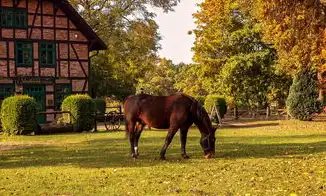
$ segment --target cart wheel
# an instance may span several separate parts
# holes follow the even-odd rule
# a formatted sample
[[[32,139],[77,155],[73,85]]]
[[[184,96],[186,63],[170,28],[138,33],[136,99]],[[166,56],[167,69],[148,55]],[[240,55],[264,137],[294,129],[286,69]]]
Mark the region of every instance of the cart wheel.
[[[105,115],[105,126],[107,131],[114,130],[118,130],[120,127],[120,123],[121,121],[117,112],[113,111],[110,112]]]
[[[111,124],[110,123],[112,119],[113,113],[114,112],[108,112],[110,113],[105,113],[104,122],[105,127],[107,131],[113,130],[112,129]]]
[[[121,121],[120,116],[118,113],[115,113],[114,117],[112,122],[113,130],[118,130],[119,129],[121,125]]]
[[[111,122],[110,120],[111,130],[118,130],[120,127],[120,121],[119,114],[117,112],[113,112],[112,115]]]

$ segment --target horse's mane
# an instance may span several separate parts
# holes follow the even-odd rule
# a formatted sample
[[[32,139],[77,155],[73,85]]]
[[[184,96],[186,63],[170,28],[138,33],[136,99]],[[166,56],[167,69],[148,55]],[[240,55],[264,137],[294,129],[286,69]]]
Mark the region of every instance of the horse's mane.
[[[192,102],[191,108],[190,110],[194,118],[196,118],[196,120],[201,121],[206,117],[208,117],[208,115],[206,111],[202,105],[194,98],[188,95],[182,94],[193,101]]]

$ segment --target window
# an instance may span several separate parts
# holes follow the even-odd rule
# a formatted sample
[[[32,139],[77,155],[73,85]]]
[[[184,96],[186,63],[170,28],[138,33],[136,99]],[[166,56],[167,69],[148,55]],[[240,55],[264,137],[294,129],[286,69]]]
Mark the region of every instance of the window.
[[[13,27],[14,25],[14,10],[10,8],[2,8],[1,11],[1,25],[4,27]]]
[[[27,28],[27,10],[25,9],[21,9],[5,8],[1,8],[0,12],[2,13],[0,14],[1,20],[1,26],[6,27],[13,28],[11,27],[22,28]]]
[[[17,41],[15,47],[16,53],[15,51],[16,57],[16,66],[32,66],[33,62],[33,45],[31,42],[27,42]]]
[[[65,97],[66,97],[71,94],[71,84],[58,84],[56,85],[55,86],[55,110],[60,110],[61,104]]]
[[[7,84],[3,84],[5,85],[0,85],[0,102],[6,98],[10,96],[14,95],[14,90],[13,85]]]
[[[55,51],[55,44],[50,42],[41,42],[39,46],[39,57],[40,65],[43,66],[47,67],[50,66],[55,66],[55,56],[56,58]]]
[[[15,12],[15,27],[20,28],[27,28],[27,11],[23,9],[17,9]]]

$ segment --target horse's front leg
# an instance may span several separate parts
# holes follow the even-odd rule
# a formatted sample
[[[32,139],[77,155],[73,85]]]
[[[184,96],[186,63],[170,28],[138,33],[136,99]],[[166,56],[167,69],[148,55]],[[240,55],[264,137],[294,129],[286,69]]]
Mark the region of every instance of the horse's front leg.
[[[185,128],[181,128],[180,130],[180,134],[181,148],[181,155],[184,159],[188,159],[190,158],[186,153],[186,143],[188,131],[189,127]]]
[[[165,160],[165,157],[166,151],[172,140],[174,136],[178,130],[178,127],[170,127],[168,131],[168,133],[165,140],[165,145],[164,143],[162,150],[161,148],[160,157],[161,160]]]

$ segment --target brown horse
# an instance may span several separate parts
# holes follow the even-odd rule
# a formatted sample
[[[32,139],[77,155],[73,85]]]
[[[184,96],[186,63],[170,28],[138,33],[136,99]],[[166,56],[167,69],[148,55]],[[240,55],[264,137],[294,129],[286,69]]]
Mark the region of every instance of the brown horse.
[[[198,127],[201,133],[201,139],[200,143],[203,149],[206,158],[210,158],[215,152],[215,134],[216,128],[213,128],[208,115],[204,108],[192,97],[182,94],[176,94],[169,96],[153,96],[145,94],[129,96],[124,102],[124,111],[127,135],[129,133],[129,137],[131,149],[131,156],[136,159],[139,155],[138,150],[138,142],[142,131],[145,125],[159,129],[168,129],[168,133],[166,137],[165,143],[160,153],[160,158],[164,160],[166,151],[174,136],[180,128],[181,150],[181,155],[185,158],[189,158],[185,149],[188,130],[193,123]]]

